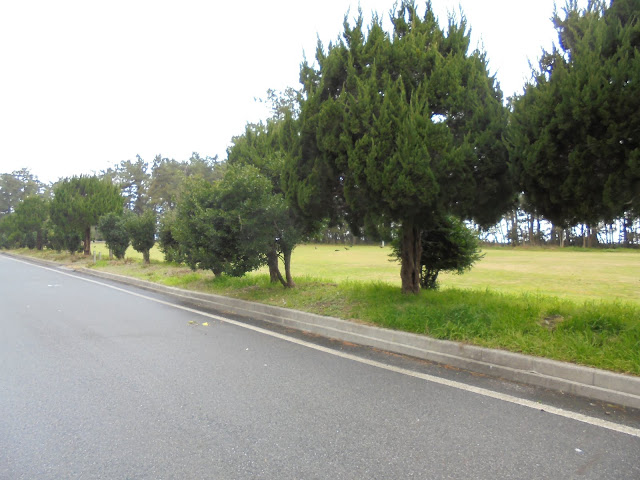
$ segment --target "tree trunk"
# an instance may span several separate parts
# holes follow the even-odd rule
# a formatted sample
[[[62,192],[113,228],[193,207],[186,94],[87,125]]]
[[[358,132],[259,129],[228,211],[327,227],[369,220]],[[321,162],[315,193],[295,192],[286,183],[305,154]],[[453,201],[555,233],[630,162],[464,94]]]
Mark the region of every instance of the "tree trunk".
[[[43,250],[43,234],[41,230],[38,230],[36,234],[36,246],[37,250]]]
[[[629,230],[630,224],[629,219],[626,214],[623,217],[623,244],[625,247],[629,247]]]
[[[513,216],[512,237],[513,245],[515,246],[519,245],[518,223],[518,213],[517,209],[513,211]]]
[[[614,228],[613,224],[610,224],[608,230],[610,236],[607,241],[610,246],[613,246],[615,241],[614,236]]]
[[[598,244],[598,228],[592,228],[588,225],[588,247],[591,248],[595,248]]]
[[[534,233],[534,215],[532,214],[530,215],[529,224],[529,242],[530,246],[535,244]]]
[[[291,288],[295,287],[295,283],[292,278],[291,271],[291,264],[292,248],[285,248],[283,252],[285,271],[286,280],[286,284],[284,284],[285,288]]]
[[[150,250],[145,250],[144,249],[143,254],[144,263],[148,265],[150,264]]]
[[[565,242],[565,229],[563,228],[559,228],[560,246],[562,248],[564,248]]]
[[[415,225],[406,223],[402,225],[401,252],[401,270],[402,292],[417,294],[420,290],[420,262],[422,250],[421,245],[421,232]]]
[[[279,271],[278,261],[278,257],[277,252],[274,245],[271,251],[268,252],[267,257],[267,262],[269,270],[270,280],[271,283],[278,283],[282,277]]]
[[[86,256],[90,256],[91,254],[91,227],[89,226],[90,227],[86,227],[85,231],[84,246],[84,255]]]

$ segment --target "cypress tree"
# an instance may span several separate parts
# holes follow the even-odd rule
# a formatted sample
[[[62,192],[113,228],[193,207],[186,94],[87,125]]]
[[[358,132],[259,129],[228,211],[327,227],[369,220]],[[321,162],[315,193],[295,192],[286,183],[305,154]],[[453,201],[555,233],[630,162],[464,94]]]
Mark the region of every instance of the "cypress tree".
[[[429,2],[423,16],[418,15],[415,3],[404,0],[392,13],[393,31],[386,33],[378,16],[374,16],[368,32],[364,32],[361,12],[352,27],[345,17],[343,37],[325,52],[320,43],[316,53],[317,69],[304,62],[300,73],[303,86],[300,120],[300,140],[298,154],[288,162],[286,170],[286,189],[289,197],[309,218],[344,217],[356,233],[363,225],[375,223],[374,218],[395,224],[399,229],[402,291],[416,293],[420,288],[421,231],[436,227],[438,219],[450,214],[474,219],[481,224],[493,224],[512,199],[506,152],[501,140],[507,117],[499,87],[489,73],[485,55],[477,50],[469,52],[469,33],[464,16],[459,23],[450,18],[446,32],[439,25]]]
[[[123,208],[123,199],[117,186],[112,185],[110,181],[100,179],[94,176],[90,177],[82,176],[66,179],[55,187],[54,196],[50,208],[50,217],[53,224],[66,236],[80,235],[84,240],[84,255],[90,255],[90,227],[97,225],[100,217],[111,212],[121,212]]]
[[[617,0],[608,7],[603,1],[590,2],[585,9],[579,9],[575,1],[568,2],[562,14],[556,12],[553,19],[558,35],[558,45],[550,52],[544,52],[532,80],[513,102],[513,113],[507,137],[509,141],[512,167],[523,191],[536,210],[552,222],[565,228],[581,223],[593,225],[600,221],[611,222],[640,205],[640,125],[640,24],[638,20],[640,4],[637,0]]]

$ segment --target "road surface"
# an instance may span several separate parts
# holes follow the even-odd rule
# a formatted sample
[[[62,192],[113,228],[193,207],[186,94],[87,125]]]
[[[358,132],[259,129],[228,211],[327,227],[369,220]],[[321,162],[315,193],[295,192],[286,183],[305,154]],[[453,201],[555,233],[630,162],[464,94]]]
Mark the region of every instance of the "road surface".
[[[68,270],[46,268],[0,255],[0,479],[446,479],[549,478],[640,479],[640,416],[637,412],[603,406],[532,388],[497,382],[403,357],[261,326],[225,321],[221,312],[197,312],[198,308],[155,293],[96,280]],[[539,408],[490,397],[472,390],[474,381],[539,402]],[[464,380],[461,384],[445,385],[428,380],[431,375]],[[568,415],[548,413],[556,407],[570,410],[576,404],[577,420]]]

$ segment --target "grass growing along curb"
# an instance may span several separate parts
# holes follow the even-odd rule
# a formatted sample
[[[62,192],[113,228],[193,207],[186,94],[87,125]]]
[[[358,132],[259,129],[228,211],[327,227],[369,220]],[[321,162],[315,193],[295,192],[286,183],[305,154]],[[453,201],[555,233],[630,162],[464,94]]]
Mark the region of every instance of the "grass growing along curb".
[[[384,327],[428,335],[433,337],[512,351],[616,371],[640,375],[640,306],[630,302],[602,300],[582,302],[535,293],[508,293],[482,289],[445,288],[439,291],[423,291],[418,295],[403,295],[397,286],[382,282],[367,282],[348,280],[339,282],[306,276],[296,276],[297,289],[284,289],[279,285],[271,285],[266,274],[254,274],[239,278],[222,277],[217,279],[209,272],[193,272],[187,267],[155,261],[147,267],[138,261],[113,262],[102,260],[92,267],[168,285],[223,295],[378,325]],[[73,263],[84,264],[80,254]],[[56,260],[65,261],[62,254]]]

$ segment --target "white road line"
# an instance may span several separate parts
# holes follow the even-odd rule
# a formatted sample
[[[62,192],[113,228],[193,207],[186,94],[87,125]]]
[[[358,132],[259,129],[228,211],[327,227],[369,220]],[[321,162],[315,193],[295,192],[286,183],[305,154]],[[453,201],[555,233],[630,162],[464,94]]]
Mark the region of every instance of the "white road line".
[[[451,380],[390,365],[380,362],[359,357],[348,353],[342,352],[241,322],[158,299],[105,283],[55,269],[9,257],[15,261],[47,270],[83,281],[96,284],[134,296],[185,311],[274,337],[292,343],[357,362],[389,371],[450,387],[510,403],[574,420],[584,423],[640,438],[640,429],[627,426],[555,407],[550,405],[532,401]],[[184,298],[190,298],[186,294]]]

